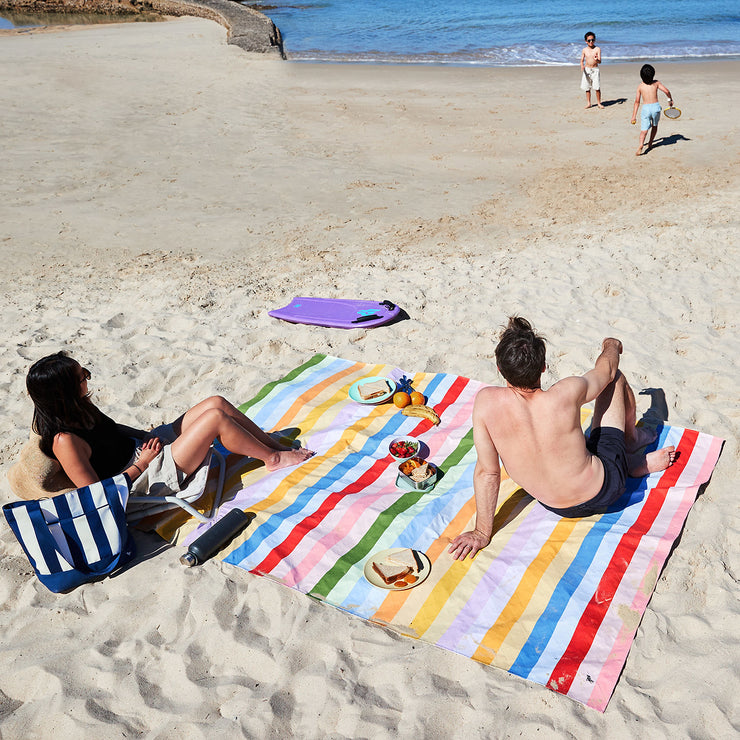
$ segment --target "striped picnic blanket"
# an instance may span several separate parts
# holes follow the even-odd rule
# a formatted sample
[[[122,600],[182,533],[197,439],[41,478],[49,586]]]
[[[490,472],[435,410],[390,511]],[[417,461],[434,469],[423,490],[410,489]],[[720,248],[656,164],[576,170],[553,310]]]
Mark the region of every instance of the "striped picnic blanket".
[[[643,613],[665,561],[702,484],[708,480],[721,450],[722,440],[694,431],[664,426],[658,444],[675,444],[680,453],[677,463],[663,473],[630,482],[622,502],[606,515],[564,520],[540,506],[504,474],[492,543],[472,560],[456,562],[446,552],[452,537],[471,527],[475,509],[472,484],[475,461],[471,418],[474,396],[485,384],[456,375],[405,372],[442,417],[440,426],[403,415],[390,403],[370,407],[349,400],[348,387],[360,378],[379,375],[398,379],[404,372],[389,366],[364,364],[318,354],[241,407],[262,429],[299,431],[301,441],[318,454],[298,467],[269,473],[251,460],[230,455],[223,514],[236,507],[256,513],[255,521],[222,553],[225,561],[280,582],[351,613],[546,686],[603,712],[615,687]],[[428,554],[432,566],[429,577],[410,591],[389,591],[369,584],[362,571],[370,555],[391,547],[410,547]],[[444,474],[431,492],[400,490],[396,485],[397,464],[388,453],[389,440],[400,435],[415,435],[428,447],[428,457]],[[158,530],[168,538],[178,530],[185,545],[205,530],[177,515]]]

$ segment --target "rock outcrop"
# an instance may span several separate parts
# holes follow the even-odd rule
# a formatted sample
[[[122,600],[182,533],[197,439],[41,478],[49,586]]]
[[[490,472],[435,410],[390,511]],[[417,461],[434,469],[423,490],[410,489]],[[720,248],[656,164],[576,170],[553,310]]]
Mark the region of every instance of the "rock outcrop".
[[[280,31],[267,16],[231,0],[0,0],[0,10],[6,9],[25,12],[75,12],[129,15],[150,12],[175,16],[187,15],[206,18],[218,22],[228,30],[228,42],[250,52],[276,54],[285,59]]]

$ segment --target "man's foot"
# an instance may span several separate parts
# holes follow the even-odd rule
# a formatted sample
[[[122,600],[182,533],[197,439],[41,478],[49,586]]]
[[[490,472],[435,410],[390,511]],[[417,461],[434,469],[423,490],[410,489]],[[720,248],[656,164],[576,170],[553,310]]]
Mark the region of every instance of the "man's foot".
[[[646,464],[648,473],[660,472],[666,469],[672,465],[676,458],[675,446],[669,446],[646,454]]]
[[[265,461],[265,465],[268,471],[274,471],[283,468],[300,464],[315,455],[316,452],[303,448],[291,449],[278,451],[272,456],[270,460]]]
[[[651,443],[657,438],[657,430],[648,427],[635,426],[632,435],[626,441],[627,454],[633,453]]]
[[[597,104],[598,108],[603,109],[604,109],[605,106],[603,104],[599,103]]]
[[[635,154],[635,156],[641,156],[642,154],[642,144],[638,149]]]
[[[643,477],[651,473],[660,472],[671,466],[676,460],[675,446],[669,446],[649,453],[645,456],[634,456],[629,462],[629,476],[635,478]]]
[[[590,107],[592,107],[590,103],[589,103],[585,105],[584,109],[590,109]]]
[[[630,478],[643,478],[651,473],[659,473],[672,465],[676,459],[676,448],[672,446],[666,447],[650,452],[646,455],[631,455],[627,462]]]

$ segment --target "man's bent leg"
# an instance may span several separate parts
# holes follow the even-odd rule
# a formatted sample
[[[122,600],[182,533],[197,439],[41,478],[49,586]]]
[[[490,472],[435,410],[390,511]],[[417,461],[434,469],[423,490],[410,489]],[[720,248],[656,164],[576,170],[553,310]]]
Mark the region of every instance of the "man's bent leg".
[[[675,451],[672,446],[651,452],[647,455],[634,455],[638,450],[654,441],[657,435],[655,430],[636,426],[636,403],[634,394],[621,371],[617,371],[616,377],[596,399],[592,426],[592,430],[601,427],[612,427],[623,431],[628,455],[629,473],[632,477],[641,477],[649,473],[666,469],[675,460]]]
[[[625,434],[627,452],[631,453],[653,441],[656,436],[655,431],[640,427],[636,427],[636,403],[634,394],[621,371],[617,371],[615,378],[596,399],[592,427],[610,427],[621,429]]]

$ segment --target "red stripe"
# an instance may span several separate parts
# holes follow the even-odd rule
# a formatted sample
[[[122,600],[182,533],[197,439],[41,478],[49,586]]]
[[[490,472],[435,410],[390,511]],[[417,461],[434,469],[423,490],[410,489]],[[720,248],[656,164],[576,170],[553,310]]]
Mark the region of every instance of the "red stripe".
[[[285,539],[266,556],[261,563],[249,571],[261,575],[269,572],[275,567],[296,548],[307,534],[319,526],[324,519],[337,505],[343,497],[358,493],[376,481],[387,468],[387,461],[378,459],[361,477],[338,492],[331,493],[317,510],[297,523]]]
[[[283,559],[293,552],[308,533],[318,527],[344,496],[358,493],[376,481],[387,468],[387,460],[377,460],[358,480],[351,483],[340,491],[330,494],[316,511],[296,524],[287,537],[268,554],[259,565],[255,566],[250,572],[260,574],[268,573]],[[469,382],[466,378],[457,377],[448,390],[440,403],[435,406],[435,410],[440,414],[455,402]],[[422,419],[420,423],[415,427],[412,434],[421,433],[430,427],[432,423],[426,419]]]
[[[583,612],[568,646],[552,672],[546,685],[559,693],[567,694],[582,662],[590,648],[627,568],[644,535],[650,530],[664,502],[669,489],[675,484],[689,460],[698,436],[694,430],[685,430],[677,448],[681,453],[676,463],[665,471],[657,484],[649,493],[637,520],[622,537],[596,590]]]
[[[433,407],[437,414],[441,417],[446,410],[456,402],[463,391],[470,381],[468,378],[458,376],[449,388],[442,400]],[[411,436],[423,433],[429,430],[433,425],[431,421],[427,419],[422,419],[411,432]]]

